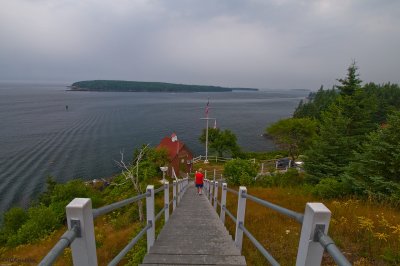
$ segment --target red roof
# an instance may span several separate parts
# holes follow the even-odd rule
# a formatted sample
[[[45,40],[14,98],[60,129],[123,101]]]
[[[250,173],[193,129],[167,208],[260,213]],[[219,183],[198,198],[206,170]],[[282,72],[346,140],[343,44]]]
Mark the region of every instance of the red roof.
[[[156,149],[159,149],[164,148],[168,150],[168,152],[170,160],[171,160],[176,157],[180,150],[183,148],[184,144],[185,143],[181,142],[178,140],[174,142],[173,143],[170,136],[168,136],[164,138],[157,147]]]

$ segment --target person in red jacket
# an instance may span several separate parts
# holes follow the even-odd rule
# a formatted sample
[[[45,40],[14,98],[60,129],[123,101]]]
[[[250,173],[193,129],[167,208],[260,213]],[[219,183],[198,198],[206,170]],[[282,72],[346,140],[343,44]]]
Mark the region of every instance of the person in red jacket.
[[[195,172],[195,185],[197,188],[199,196],[200,194],[201,196],[202,192],[204,176],[202,172],[202,168],[201,168]]]

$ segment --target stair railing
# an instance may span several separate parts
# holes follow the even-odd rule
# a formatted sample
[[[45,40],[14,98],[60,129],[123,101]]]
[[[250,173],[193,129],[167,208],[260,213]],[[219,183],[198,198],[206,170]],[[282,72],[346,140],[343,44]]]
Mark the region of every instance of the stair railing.
[[[255,237],[244,227],[245,218],[246,198],[263,206],[276,211],[288,217],[293,219],[302,225],[296,262],[296,266],[313,266],[321,264],[323,253],[325,249],[339,266],[349,266],[351,264],[335,244],[333,240],[327,235],[331,214],[330,210],[323,203],[307,203],[304,214],[293,211],[267,201],[248,194],[246,187],[240,186],[238,191],[229,188],[226,182],[219,186],[217,181],[212,181],[205,178],[205,193],[216,211],[219,204],[220,208],[220,219],[225,225],[225,218],[226,214],[233,220],[236,225],[234,242],[236,246],[240,251],[242,250],[243,234],[245,234],[256,248],[261,252],[271,265],[280,265]],[[227,209],[226,202],[227,192],[238,195],[238,204],[236,217]],[[221,201],[218,200],[218,187],[221,187]]]
[[[166,182],[160,187],[155,190],[153,185],[148,185],[145,193],[117,202],[96,209],[92,209],[92,203],[90,198],[74,198],[66,207],[66,213],[68,226],[68,230],[62,235],[60,239],[39,264],[40,266],[52,265],[63,252],[66,247],[71,246],[73,263],[75,265],[97,266],[97,260],[95,239],[94,226],[94,219],[130,204],[146,198],[146,225],[121,251],[108,265],[117,265],[140,239],[147,233],[147,251],[148,253],[155,240],[155,225],[164,213],[166,223],[169,218],[169,213],[170,205],[173,204],[173,212],[179,203],[188,186],[189,182],[188,178],[173,181],[173,197],[171,201],[169,199],[169,182]],[[164,207],[155,215],[154,195],[158,193],[164,191]]]

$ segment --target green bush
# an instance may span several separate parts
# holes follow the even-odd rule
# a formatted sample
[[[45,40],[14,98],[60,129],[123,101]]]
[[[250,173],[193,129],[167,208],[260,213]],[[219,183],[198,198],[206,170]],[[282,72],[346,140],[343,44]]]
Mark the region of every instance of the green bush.
[[[314,188],[312,192],[315,195],[324,198],[335,198],[343,196],[347,194],[348,194],[348,190],[349,190],[345,183],[341,182],[341,181],[334,178],[325,178],[320,181]]]
[[[279,150],[278,151],[260,152],[241,152],[239,157],[242,159],[249,159],[264,160],[268,160],[285,157],[289,156],[287,151]]]
[[[224,172],[224,176],[228,177],[227,178],[228,183],[232,185],[241,185],[241,181],[248,182],[249,178],[253,179],[257,174],[257,166],[253,163],[247,160],[237,159],[235,159],[230,161],[225,164]],[[242,178],[242,175],[246,176]]]
[[[65,207],[75,198],[91,198],[93,207],[100,206],[103,201],[100,192],[88,186],[86,186],[84,182],[80,180],[73,180],[63,184],[58,184],[53,187],[51,193],[47,195],[47,200],[45,205],[51,208],[56,215],[59,222],[63,223],[65,219]]]
[[[299,173],[296,169],[288,169],[288,171],[284,173],[274,173],[269,175],[265,175],[258,178],[257,180],[257,184],[263,187],[281,186],[281,187],[302,185],[304,182],[304,175],[303,173]]]
[[[247,186],[253,185],[255,181],[254,178],[255,177],[250,176],[247,172],[243,171],[242,170],[241,175],[239,179],[240,185]]]
[[[25,222],[28,218],[28,215],[23,208],[15,207],[7,211],[4,215],[4,222],[0,231],[0,244],[5,244],[8,240],[10,236],[14,235],[17,231]]]
[[[56,213],[51,209],[43,205],[40,205],[36,207],[31,207],[28,211],[28,218],[26,221],[18,230],[14,235],[10,236],[6,244],[10,246],[15,246],[21,244],[28,243],[32,243],[40,239],[44,236],[54,231],[58,227],[60,226]]]

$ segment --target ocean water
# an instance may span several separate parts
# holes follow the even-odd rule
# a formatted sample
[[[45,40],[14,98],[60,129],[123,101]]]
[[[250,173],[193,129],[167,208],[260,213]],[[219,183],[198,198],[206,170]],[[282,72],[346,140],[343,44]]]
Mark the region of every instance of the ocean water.
[[[121,171],[114,162],[120,158],[120,151],[124,152],[127,159],[131,159],[134,149],[148,143],[152,146],[156,146],[162,138],[174,132],[196,155],[204,154],[204,146],[199,143],[198,139],[206,122],[199,119],[204,117],[205,105],[210,97],[210,106],[209,117],[217,117],[217,126],[222,129],[231,129],[237,136],[239,145],[246,151],[267,151],[275,148],[273,143],[262,136],[266,126],[282,118],[291,116],[299,101],[306,96],[309,92],[292,90],[284,91],[238,92],[222,93],[143,93],[121,92],[77,92],[67,91],[66,84],[3,83],[0,86],[0,214],[13,205],[25,206],[45,188],[46,175],[53,175],[58,182],[65,182],[74,178],[91,179],[110,176]]]

